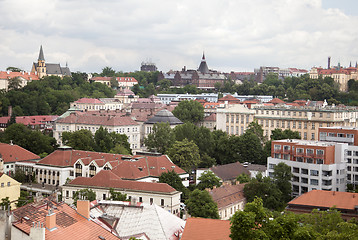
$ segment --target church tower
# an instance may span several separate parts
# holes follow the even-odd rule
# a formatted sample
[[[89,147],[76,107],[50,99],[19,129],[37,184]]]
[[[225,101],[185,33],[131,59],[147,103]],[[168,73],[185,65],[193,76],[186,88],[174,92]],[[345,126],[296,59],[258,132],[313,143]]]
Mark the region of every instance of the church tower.
[[[47,75],[46,72],[46,67],[43,51],[42,46],[41,44],[38,60],[37,69],[36,69],[38,77],[41,78],[42,78],[42,77]]]
[[[198,71],[202,73],[203,74],[205,74],[209,73],[209,69],[206,62],[204,53],[203,52],[202,60],[199,66]]]

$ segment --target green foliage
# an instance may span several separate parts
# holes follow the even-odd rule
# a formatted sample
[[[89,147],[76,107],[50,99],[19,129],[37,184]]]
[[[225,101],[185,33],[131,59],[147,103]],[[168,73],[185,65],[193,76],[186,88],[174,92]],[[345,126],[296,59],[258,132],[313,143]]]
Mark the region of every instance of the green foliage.
[[[179,119],[184,122],[190,122],[195,124],[203,120],[204,116],[204,107],[199,102],[191,100],[190,101],[186,100],[185,101],[181,101],[178,105],[172,112],[174,116],[175,116]]]
[[[182,180],[178,174],[173,170],[172,171],[164,172],[160,175],[159,180],[160,183],[166,183],[171,186],[178,191],[182,192],[181,198],[182,200],[186,200],[188,197],[189,192],[187,188],[183,185]]]
[[[183,169],[187,172],[189,172],[194,169],[196,169],[200,161],[199,149],[193,141],[189,141],[186,139],[182,140],[184,141],[176,141],[173,145],[168,151],[168,155],[173,162],[174,163]]]
[[[6,71],[16,72],[20,72],[24,70],[21,69],[16,67],[12,67],[10,66],[6,68]]]
[[[208,188],[212,189],[214,186],[219,187],[220,187],[221,183],[220,182],[220,178],[217,177],[214,173],[210,171],[206,171],[197,179],[201,181],[200,182],[197,187],[198,189],[203,190]]]
[[[16,144],[36,154],[40,154],[45,152],[50,153],[54,151],[58,147],[55,139],[37,130],[32,130],[22,124],[14,123],[5,130],[1,137],[1,142],[10,143],[11,139],[15,145]]]
[[[9,209],[10,206],[10,202],[9,197],[4,197],[6,198],[2,198],[0,204],[2,210],[2,208]]]
[[[48,115],[53,114],[60,115],[66,111],[69,107],[70,102],[72,102],[82,97],[113,97],[116,92],[104,84],[100,83],[88,83],[86,74],[80,73],[72,73],[72,77],[65,77],[62,79],[56,76],[47,76],[40,80],[29,82],[25,87],[16,89],[18,84],[14,82],[14,87],[10,86],[10,91],[6,92],[0,92],[0,115],[7,115],[8,106],[11,105],[14,110],[21,111],[22,115],[17,113],[17,116],[24,115]]]
[[[292,178],[291,167],[282,162],[281,162],[274,167],[273,178],[279,190],[281,191],[282,195],[282,199],[285,203],[291,200],[292,187],[290,182]]]
[[[33,198],[32,193],[30,196],[30,193],[26,191],[22,190],[20,192],[20,196],[17,201],[16,206],[19,207],[23,206],[34,201]]]
[[[115,70],[114,70],[110,67],[107,66],[103,68],[101,74],[99,74],[103,77],[111,77],[115,76],[115,72],[116,74]]]
[[[240,184],[249,182],[250,180],[250,176],[247,174],[243,173],[239,175],[236,179],[236,180],[240,182]]]
[[[172,134],[172,130],[170,127],[169,123],[155,123],[153,127],[152,132],[144,139],[144,143],[148,149],[152,151],[152,150],[156,149],[159,152],[165,154],[172,145],[174,142],[174,135]]]
[[[9,79],[8,84],[8,88],[9,92],[11,90],[15,90],[20,88],[22,83],[22,82],[21,78],[17,77],[16,77]]]
[[[15,174],[13,178],[17,181],[21,183],[27,183],[31,181],[32,182],[34,182],[35,178],[35,174],[33,172],[33,175],[27,174],[21,169],[19,168],[17,168],[15,172]]]
[[[190,195],[188,200],[185,202],[188,212],[192,217],[196,217],[209,218],[217,219],[219,218],[217,205],[213,200],[210,194],[206,191],[202,191],[198,189],[195,189]]]
[[[108,133],[108,131],[101,126],[96,132],[94,136],[93,136],[91,131],[83,129],[77,131],[71,132],[63,132],[62,137],[62,141],[65,145],[70,146],[74,149],[79,150],[94,151],[103,152],[107,152],[119,154],[131,154],[131,150],[128,141],[128,137],[124,134],[119,134],[114,132]]]
[[[117,89],[119,85],[118,81],[117,81],[116,77],[112,77],[110,81],[110,84],[112,88]]]
[[[95,200],[96,198],[96,194],[93,190],[89,189],[80,189],[82,190],[77,190],[73,195],[73,202],[76,207],[77,205],[77,200],[89,200],[90,202]]]
[[[123,194],[120,192],[115,191],[113,188],[110,188],[110,200],[119,201],[129,201],[128,197],[127,199],[127,194]]]

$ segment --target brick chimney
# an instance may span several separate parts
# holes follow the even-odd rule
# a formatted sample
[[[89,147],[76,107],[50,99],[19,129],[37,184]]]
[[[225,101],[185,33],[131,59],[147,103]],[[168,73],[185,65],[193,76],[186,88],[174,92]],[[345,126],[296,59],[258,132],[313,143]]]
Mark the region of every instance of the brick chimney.
[[[78,200],[77,203],[77,212],[84,217],[88,219],[90,218],[90,202],[87,200]]]
[[[46,216],[45,221],[45,225],[46,229],[48,229],[50,231],[56,230],[57,229],[56,224],[56,214],[52,212],[52,210],[51,208]]]
[[[37,223],[33,223],[33,225],[30,230],[30,239],[33,240],[45,240],[45,227],[44,229],[43,224]]]

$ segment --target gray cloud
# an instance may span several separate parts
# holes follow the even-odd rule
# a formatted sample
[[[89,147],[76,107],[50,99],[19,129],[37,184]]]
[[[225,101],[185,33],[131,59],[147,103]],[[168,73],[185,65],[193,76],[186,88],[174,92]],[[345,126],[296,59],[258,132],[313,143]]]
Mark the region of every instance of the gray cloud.
[[[191,1],[158,0],[82,1],[78,0],[54,1],[36,0],[32,1],[20,0],[0,0],[0,13],[2,17],[0,24],[0,71],[9,66],[17,66],[30,71],[32,61],[36,61],[40,44],[44,47],[45,57],[48,62],[59,62],[64,65],[67,60],[72,71],[100,72],[104,66],[110,66],[119,71],[133,71],[138,70],[141,62],[147,59],[152,59],[160,70],[179,69],[185,65],[189,68],[197,68],[203,51],[205,51],[209,67],[219,70],[250,71],[262,65],[272,66],[309,68],[315,65],[325,65],[328,56],[332,56],[333,64],[340,60],[342,64],[348,65],[350,60],[354,61],[358,60],[356,43],[358,30],[354,27],[358,21],[358,16],[346,15],[342,9],[322,7],[321,0],[277,0],[273,1],[257,0],[217,0],[209,1],[199,0]]]

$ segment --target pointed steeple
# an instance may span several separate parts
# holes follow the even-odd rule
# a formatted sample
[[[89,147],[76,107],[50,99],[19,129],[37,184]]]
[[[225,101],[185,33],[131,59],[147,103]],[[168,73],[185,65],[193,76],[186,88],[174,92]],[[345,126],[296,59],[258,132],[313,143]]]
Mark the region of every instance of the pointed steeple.
[[[358,62],[356,60],[356,64],[355,66],[357,69],[358,65]]]
[[[202,61],[205,61],[205,55],[203,51]]]
[[[45,61],[43,52],[42,45],[41,45],[39,54],[38,61]]]
[[[206,74],[209,73],[209,69],[206,62],[204,52],[203,55],[202,60],[199,66],[198,71],[202,73],[202,74]]]
[[[349,67],[352,67],[351,60],[350,63]]]

